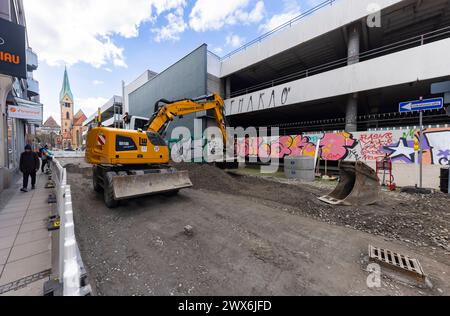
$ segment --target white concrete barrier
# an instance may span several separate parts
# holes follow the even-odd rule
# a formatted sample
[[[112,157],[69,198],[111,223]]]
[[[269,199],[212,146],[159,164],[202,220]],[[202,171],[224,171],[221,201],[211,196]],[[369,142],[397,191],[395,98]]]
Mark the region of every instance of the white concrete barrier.
[[[73,215],[71,189],[67,182],[67,170],[61,166],[57,159],[54,159],[51,164],[53,179],[56,185],[56,192],[57,208],[60,219],[59,244],[59,256],[58,260],[59,268],[59,279],[62,284],[64,296],[83,296],[91,293],[90,285],[83,287],[81,285],[81,280],[83,267],[82,260],[79,253],[75,233],[75,225]]]
[[[76,151],[72,152],[64,151],[56,151],[52,153],[54,153],[54,157],[57,158],[84,158],[85,156],[85,152],[83,151]]]

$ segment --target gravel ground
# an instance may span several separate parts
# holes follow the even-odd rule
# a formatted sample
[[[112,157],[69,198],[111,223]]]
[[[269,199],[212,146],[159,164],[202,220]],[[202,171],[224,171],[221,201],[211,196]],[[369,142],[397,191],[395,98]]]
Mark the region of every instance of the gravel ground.
[[[383,200],[377,205],[359,208],[349,207],[331,207],[316,199],[331,189],[328,185],[306,185],[283,180],[231,175],[211,166],[181,165],[176,167],[188,171],[195,187],[183,191],[176,197],[155,196],[126,201],[118,209],[110,210],[103,205],[102,196],[93,192],[89,169],[81,162],[82,168],[72,165],[68,168],[73,197],[77,234],[82,254],[94,287],[99,295],[450,295],[450,258],[448,250],[449,209],[447,196],[438,194],[426,197],[383,192]],[[421,289],[385,278],[381,289],[369,290],[365,283],[367,276],[365,269],[368,244],[383,247],[418,258],[435,286],[431,289]],[[185,234],[186,225],[192,226],[192,234]]]
[[[212,166],[205,166],[201,168],[191,165],[183,165],[178,168],[189,170],[194,182],[195,188],[213,190],[236,195],[243,195],[282,203],[295,208],[290,211],[295,214],[311,217],[329,223],[349,227],[372,234],[399,240],[418,246],[428,247],[432,250],[439,248],[445,251],[445,255],[450,255],[450,196],[440,193],[435,193],[431,195],[412,195],[404,193],[383,191],[380,202],[375,205],[360,207],[334,207],[323,203],[316,198],[332,191],[337,183],[333,182],[317,182],[313,184],[300,183],[296,181],[276,178],[264,178],[233,173],[234,177],[228,174],[222,173],[219,180],[215,175],[217,171]],[[278,185],[273,185],[274,181]]]

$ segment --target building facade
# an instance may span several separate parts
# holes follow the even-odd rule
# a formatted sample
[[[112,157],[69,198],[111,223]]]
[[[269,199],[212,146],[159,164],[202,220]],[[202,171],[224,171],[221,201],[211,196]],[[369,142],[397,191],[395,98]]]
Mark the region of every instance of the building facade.
[[[39,84],[33,77],[33,73],[38,67],[38,59],[28,43],[25,14],[22,0],[0,0],[0,191],[10,185],[13,175],[18,169],[20,155],[26,144],[31,144],[37,151],[36,128],[42,124],[43,105],[40,103]]]
[[[214,62],[218,57],[209,52],[205,43],[172,65],[162,72],[154,75],[148,80],[144,81],[136,80],[137,85],[127,91],[124,96],[124,99],[128,100],[126,111],[132,116],[150,118],[153,114],[155,110],[155,103],[162,99],[171,101],[189,98],[195,98],[207,95],[213,93],[220,93],[221,87],[216,68],[217,64]],[[208,127],[216,124],[212,113],[202,112],[181,117],[177,117],[170,124],[166,132],[166,139],[170,139],[172,131],[178,126],[186,127],[191,131],[193,136],[195,130],[201,134]]]
[[[86,128],[82,125],[87,118],[81,109],[74,115],[74,98],[71,89],[67,69],[65,69],[64,74],[62,87],[59,98],[60,102],[61,116],[61,139],[60,144],[63,149],[80,149],[83,145],[83,133]]]
[[[181,59],[129,94],[127,107],[131,115],[148,116],[153,110],[153,102],[160,98],[173,99],[193,97],[202,93],[218,92],[225,98],[227,115],[232,125],[247,127],[277,126],[289,133],[337,131],[358,132],[367,129],[418,125],[418,114],[408,116],[399,114],[399,102],[438,97],[446,98],[445,103],[450,103],[450,93],[432,93],[431,85],[450,80],[450,66],[446,56],[450,42],[450,3],[446,0],[425,1],[405,0],[381,0],[374,3],[370,0],[326,0],[315,8],[223,57],[216,56],[204,45]],[[440,113],[424,112],[426,125],[441,125],[449,122],[443,109]]]
[[[53,117],[50,116],[45,122],[44,124],[37,129],[37,139],[40,145],[48,144],[52,149],[57,148],[61,146],[57,146],[61,143],[61,138],[60,134],[61,132],[61,128]]]

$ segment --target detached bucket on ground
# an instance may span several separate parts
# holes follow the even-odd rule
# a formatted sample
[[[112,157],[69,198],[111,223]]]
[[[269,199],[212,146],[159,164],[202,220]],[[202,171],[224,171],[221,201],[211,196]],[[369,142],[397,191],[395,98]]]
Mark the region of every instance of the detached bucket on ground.
[[[361,162],[340,162],[340,179],[339,183],[334,191],[328,195],[318,198],[324,202],[333,205],[362,206],[376,204],[380,200],[381,185],[375,171],[367,165]]]

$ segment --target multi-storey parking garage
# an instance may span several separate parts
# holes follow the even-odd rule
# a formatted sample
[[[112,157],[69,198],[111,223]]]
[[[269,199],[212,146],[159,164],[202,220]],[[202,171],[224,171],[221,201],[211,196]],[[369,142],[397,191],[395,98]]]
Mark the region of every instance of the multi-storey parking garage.
[[[253,126],[265,126],[274,125],[292,129],[298,132],[321,130],[345,130],[351,132],[381,127],[417,125],[417,119],[397,114],[399,102],[437,96],[431,94],[430,84],[450,79],[450,64],[446,58],[450,43],[450,3],[444,0],[430,1],[378,1],[379,12],[373,11],[372,1],[344,1],[328,1],[296,21],[283,26],[272,35],[259,39],[221,59],[221,77],[224,83],[228,114],[234,125]],[[441,124],[448,121],[445,111],[426,113],[426,124]]]
[[[134,115],[148,115],[148,97],[141,97],[151,95],[156,100],[161,98],[151,91],[161,91],[157,86],[164,82],[165,88],[164,98],[196,97],[198,93],[220,92],[226,100],[228,117],[233,126],[278,126],[285,133],[343,130],[354,132],[386,127],[413,126],[418,125],[417,114],[403,115],[398,114],[398,102],[445,95],[432,95],[430,85],[450,79],[450,64],[447,56],[450,46],[450,3],[446,0],[423,1],[413,0],[381,0],[374,3],[370,0],[327,0],[302,15],[221,58],[209,52],[195,55],[190,54],[130,94],[130,113]],[[434,126],[445,124],[448,120],[445,110],[425,112],[425,124]],[[178,80],[193,78],[192,69],[202,74],[196,75],[202,80]],[[167,81],[168,74],[176,74],[173,84]]]

